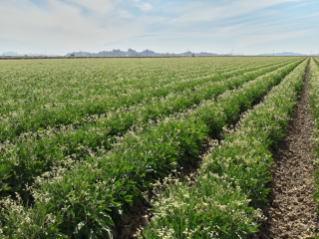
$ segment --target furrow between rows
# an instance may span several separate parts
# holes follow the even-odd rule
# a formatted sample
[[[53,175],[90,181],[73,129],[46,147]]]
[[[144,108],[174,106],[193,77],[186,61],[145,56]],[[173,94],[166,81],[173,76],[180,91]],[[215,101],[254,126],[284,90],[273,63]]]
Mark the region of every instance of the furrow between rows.
[[[77,127],[90,122],[91,120],[117,110],[122,107],[127,107],[151,101],[161,97],[169,97],[170,94],[178,94],[182,92],[186,92],[191,89],[196,90],[196,87],[214,82],[221,82],[232,76],[249,78],[250,74],[237,70],[225,76],[217,74],[210,77],[203,77],[192,79],[188,79],[184,81],[174,81],[170,80],[165,85],[154,82],[152,86],[144,88],[142,86],[135,89],[121,88],[122,93],[118,92],[114,89],[110,89],[109,92],[105,92],[102,96],[97,95],[87,99],[83,98],[69,102],[71,103],[56,103],[44,104],[35,99],[37,104],[30,102],[27,107],[20,108],[14,111],[10,111],[0,116],[0,141],[13,140],[20,135],[26,133],[54,127],[62,127],[65,125],[71,125]],[[251,74],[253,76],[257,73],[254,67],[254,70]],[[269,66],[264,70],[270,69],[277,66]],[[5,110],[5,106],[0,107]],[[285,63],[281,65],[287,65]]]
[[[246,112],[241,118],[236,131],[232,130],[225,131],[225,139],[219,144],[215,143],[203,160],[199,174],[194,182],[190,177],[184,183],[170,176],[164,180],[164,185],[160,183],[154,184],[155,192],[161,192],[156,199],[152,202],[155,210],[150,224],[137,236],[141,238],[159,239],[164,238],[243,238],[248,234],[258,231],[258,224],[265,220],[262,210],[258,209],[266,199],[269,190],[264,186],[270,181],[271,171],[271,165],[273,161],[271,151],[283,137],[287,129],[290,118],[294,111],[298,96],[301,90],[308,61],[305,61],[293,71],[277,86],[273,88],[260,104],[256,105],[253,109]]]
[[[188,94],[178,95],[172,95],[171,97],[160,100],[154,101],[148,104],[142,104],[135,108],[119,110],[109,115],[81,128],[74,129],[73,127],[65,128],[60,131],[51,130],[42,132],[37,134],[29,134],[25,137],[21,137],[19,141],[15,143],[6,142],[0,145],[1,152],[0,157],[2,161],[1,170],[1,180],[2,196],[22,191],[26,184],[33,184],[34,178],[50,170],[51,166],[59,166],[70,160],[84,160],[92,155],[100,154],[112,148],[112,143],[116,142],[119,134],[122,135],[133,125],[141,127],[146,125],[151,120],[159,120],[177,112],[191,108],[187,114],[199,114],[204,115],[203,110],[209,110],[211,106],[215,101],[215,97],[220,96],[220,101],[225,112],[226,116],[225,120],[211,128],[210,134],[215,137],[218,137],[219,133],[224,125],[235,121],[239,113],[249,107],[252,101],[261,97],[260,95],[254,95],[253,90],[246,99],[242,97],[242,92],[238,89],[233,96],[230,97],[226,90],[235,88],[252,79],[247,77],[231,79],[220,83],[215,83],[197,90],[194,92],[190,90]],[[282,75],[280,73],[286,74],[296,66],[296,63],[289,66],[282,67],[276,71],[278,80]],[[255,77],[266,72],[260,70]],[[238,102],[234,102],[241,96],[242,100]],[[191,107],[197,103],[199,107]],[[259,81],[262,82],[262,75]],[[263,92],[266,92],[266,87]]]
[[[142,191],[148,188],[156,179],[164,177],[170,173],[172,169],[180,167],[197,159],[204,144],[208,137],[218,137],[223,127],[237,119],[242,112],[250,108],[254,101],[263,97],[273,86],[277,84],[297,66],[293,65],[273,72],[246,83],[240,88],[219,96],[217,101],[206,101],[197,108],[175,116],[164,118],[156,124],[149,124],[145,127],[139,128],[129,132],[113,146],[112,150],[105,154],[91,155],[82,160],[76,162],[70,158],[64,161],[65,165],[57,167],[36,179],[34,187],[30,189],[35,200],[32,208],[23,208],[18,215],[15,210],[19,206],[8,198],[3,202],[11,205],[2,212],[2,217],[6,218],[6,224],[4,228],[4,233],[15,233],[18,229],[25,234],[40,235],[47,232],[48,238],[53,238],[62,233],[66,236],[92,235],[103,237],[111,236],[113,227],[134,205],[139,203],[143,200]],[[27,216],[35,229],[31,232],[29,227],[16,227],[19,219],[21,224]],[[49,223],[40,225],[34,221],[45,221],[48,217],[55,218]],[[298,73],[305,64],[305,62],[296,68]]]

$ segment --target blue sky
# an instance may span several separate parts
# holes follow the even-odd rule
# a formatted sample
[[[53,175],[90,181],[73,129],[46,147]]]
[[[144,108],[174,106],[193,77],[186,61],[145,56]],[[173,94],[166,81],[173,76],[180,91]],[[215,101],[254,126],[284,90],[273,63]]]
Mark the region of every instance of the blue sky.
[[[25,54],[35,53],[64,54],[75,51],[85,51],[96,52],[115,49],[126,50],[130,48],[140,51],[150,49],[159,52],[172,52],[179,53],[187,51],[199,52],[230,53],[234,48],[234,53],[255,54],[288,51],[309,54],[311,50],[315,53],[319,53],[319,0],[199,0],[195,1],[189,0],[63,0],[0,0],[0,52],[14,51]]]

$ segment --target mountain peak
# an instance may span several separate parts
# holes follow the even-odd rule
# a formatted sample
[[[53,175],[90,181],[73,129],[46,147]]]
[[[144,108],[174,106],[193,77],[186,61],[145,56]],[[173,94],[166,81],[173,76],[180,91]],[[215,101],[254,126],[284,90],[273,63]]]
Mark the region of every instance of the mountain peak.
[[[157,53],[151,50],[147,49],[141,52],[138,52],[133,49],[129,48],[126,52],[119,49],[118,50],[114,49],[111,51],[102,51],[98,53],[81,52],[77,52],[69,53],[65,56],[71,56],[72,53],[76,56],[192,56],[193,54],[196,56],[215,56],[218,54],[212,53],[193,53],[190,51],[186,51],[188,52],[178,54],[172,53]]]

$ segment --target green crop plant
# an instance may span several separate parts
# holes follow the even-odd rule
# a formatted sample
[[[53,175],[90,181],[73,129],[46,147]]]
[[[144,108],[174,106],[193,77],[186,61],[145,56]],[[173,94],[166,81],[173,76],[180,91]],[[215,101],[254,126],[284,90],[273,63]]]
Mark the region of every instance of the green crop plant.
[[[1,181],[2,210],[1,215],[3,226],[1,233],[3,238],[100,238],[112,238],[113,230],[123,216],[143,200],[143,191],[152,188],[153,183],[168,176],[172,170],[179,169],[198,159],[206,142],[211,139],[217,139],[227,132],[226,127],[236,122],[242,113],[248,110],[257,103],[275,86],[305,64],[304,58],[230,58],[159,59],[69,60],[58,61],[49,64],[45,61],[23,62],[0,62],[4,66],[0,70],[1,91],[0,125],[1,133],[0,137]],[[240,208],[236,208],[236,203],[231,206],[239,212],[243,220],[249,219],[248,224],[242,223],[239,228],[251,230],[255,224],[248,215],[256,212],[247,206],[249,201],[242,193],[243,188],[235,192],[231,186],[227,190],[222,183],[215,186],[217,190],[224,188],[219,197],[237,198],[240,202],[244,202]],[[234,218],[226,216],[219,220],[226,222]]]
[[[155,212],[150,224],[143,233],[145,238],[180,238],[242,238],[253,232],[258,231],[259,220],[263,219],[262,211],[258,207],[265,199],[269,189],[264,186],[270,179],[272,159],[270,150],[284,135],[288,127],[288,122],[294,111],[294,107],[301,89],[308,60],[300,65],[285,78],[278,86],[274,87],[261,103],[256,105],[254,109],[247,111],[241,118],[236,131],[232,130],[225,131],[225,138],[220,145],[216,143],[204,158],[195,183],[191,181],[181,182],[171,177],[167,178],[164,186],[156,182],[154,186],[165,191],[154,200]],[[189,188],[190,182],[193,187]]]

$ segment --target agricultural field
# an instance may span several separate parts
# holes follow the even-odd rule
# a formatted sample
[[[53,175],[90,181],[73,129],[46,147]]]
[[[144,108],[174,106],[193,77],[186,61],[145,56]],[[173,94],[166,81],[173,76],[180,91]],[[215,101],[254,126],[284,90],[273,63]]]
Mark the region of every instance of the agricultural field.
[[[319,179],[312,176],[318,161],[311,153],[319,153],[319,92],[319,59],[302,57],[196,57],[184,58],[99,59],[0,61],[0,198],[1,238],[33,239],[52,238],[122,238],[174,239],[199,238],[269,238],[262,236],[284,237],[292,231],[292,237],[314,232],[313,227],[319,223],[308,215],[317,211],[314,202],[319,202]],[[289,202],[294,198],[299,206],[296,210],[289,210]],[[294,223],[298,216],[304,225],[287,223],[292,218]],[[286,153],[282,141],[291,146]],[[297,179],[286,182],[291,175]],[[299,172],[300,166],[308,170]]]

